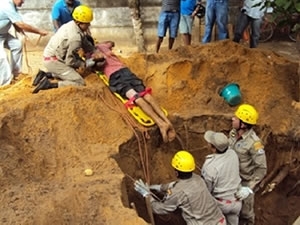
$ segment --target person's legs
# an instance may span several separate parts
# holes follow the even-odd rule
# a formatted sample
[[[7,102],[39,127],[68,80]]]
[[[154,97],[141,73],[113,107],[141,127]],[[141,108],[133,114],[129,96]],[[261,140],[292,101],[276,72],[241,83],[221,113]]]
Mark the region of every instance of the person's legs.
[[[158,37],[156,44],[156,53],[158,53],[161,45],[163,41],[164,36],[165,38],[167,27],[167,14],[165,12],[161,12],[159,16],[158,25],[157,35]]]
[[[170,12],[168,13],[169,29],[169,44],[168,48],[169,50],[172,49],[175,39],[177,36],[179,24],[180,18],[180,13],[178,12]]]
[[[58,87],[71,86],[84,86],[85,84],[85,82],[83,78],[72,68],[68,66],[63,63],[56,60],[47,60],[49,61],[44,61],[44,66],[47,68],[48,72],[52,73],[53,77],[55,78],[59,78],[60,80],[58,83]]]
[[[191,45],[191,35],[188,33],[184,33],[183,35],[183,39],[184,45]]]
[[[260,19],[251,19],[251,29],[250,44],[250,48],[256,48],[258,44],[260,35],[260,28],[262,20]]]
[[[240,215],[240,224],[253,225],[255,224],[255,220],[254,205],[254,194],[250,194],[242,203],[242,207]]]
[[[156,103],[155,99],[149,94],[145,94],[143,98],[144,98],[144,100],[150,104],[152,108],[155,112],[164,122],[168,124],[168,128],[167,133],[169,143],[170,142],[174,140],[176,136],[176,132],[173,126],[165,114],[162,110],[160,106]]]
[[[33,91],[32,93],[35,94],[39,92],[41,90],[45,90],[49,89],[56,88],[58,87],[58,83],[51,83],[46,76],[40,81],[40,82],[37,86]]]
[[[141,97],[137,97],[134,102],[149,116],[152,118],[159,128],[164,142],[168,142],[168,136],[167,131],[168,133],[169,126],[165,121],[161,119],[159,115],[154,111],[152,107],[145,99]],[[131,89],[126,92],[126,96],[129,100],[130,99],[134,97],[139,94],[133,89]]]
[[[234,36],[233,41],[239,43],[242,37],[244,31],[247,27],[249,23],[249,17],[245,14],[242,12],[241,12],[237,21],[237,23],[235,27]]]
[[[13,77],[11,72],[11,68],[7,57],[6,52],[4,48],[4,40],[6,39],[2,38],[4,39],[0,39],[0,86],[7,85],[9,85]]]
[[[192,28],[193,20],[191,16],[187,15],[181,15],[180,20],[179,26],[179,30],[182,35],[183,41],[185,46],[186,45],[190,45],[191,43],[191,38]]]
[[[175,38],[170,37],[169,39],[168,48],[169,50],[172,49],[173,45],[175,41]]]
[[[149,95],[150,91],[146,89],[144,85],[142,80],[129,70],[130,69],[126,67],[117,71],[110,76],[109,80],[109,84],[110,90],[118,94],[124,98],[129,99],[129,102],[133,102],[141,108],[147,115],[153,119],[153,120],[158,126],[162,135],[164,142],[172,141],[175,137],[176,133],[172,139],[172,134],[175,132],[170,122],[165,115],[162,110],[154,100],[150,94]]]
[[[218,29],[218,38],[219,40],[223,40],[228,38],[228,31],[227,27],[228,21],[228,2],[226,1],[222,1],[224,2],[216,2],[216,21]]]
[[[218,205],[226,219],[227,225],[238,225],[239,223],[239,214],[242,206],[242,202],[241,201],[231,200],[228,202],[225,200],[221,200],[223,201],[218,201]]]
[[[156,44],[156,53],[158,53],[161,45],[163,41],[163,37],[158,37]]]
[[[202,39],[202,43],[207,43],[211,41],[212,30],[215,22],[216,17],[215,12],[215,6],[213,1],[211,2],[207,2],[205,17],[205,31],[204,35]]]
[[[7,39],[5,43],[5,47],[7,47],[10,51],[10,62],[12,70],[12,75],[13,73],[14,77],[18,76],[19,73],[21,73],[22,65],[22,45],[21,41],[10,34],[8,34]]]

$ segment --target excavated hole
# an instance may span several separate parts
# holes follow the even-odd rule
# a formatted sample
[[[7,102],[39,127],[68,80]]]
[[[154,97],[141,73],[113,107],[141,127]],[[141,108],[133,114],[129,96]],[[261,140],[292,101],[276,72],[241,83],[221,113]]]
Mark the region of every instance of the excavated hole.
[[[210,154],[205,141],[203,135],[206,130],[212,130],[221,131],[228,134],[231,126],[231,119],[221,116],[201,116],[185,120],[177,118],[174,124],[180,138],[168,144],[162,144],[158,131],[150,131],[151,139],[147,141],[146,150],[140,137],[140,143],[136,137],[121,145],[119,149],[119,154],[114,157],[122,170],[126,176],[123,181],[123,203],[125,207],[136,208],[137,214],[150,224],[151,221],[146,207],[145,200],[133,189],[133,180],[141,178],[145,180],[144,172],[143,168],[149,168],[150,184],[166,183],[175,179],[174,172],[170,164],[171,159],[178,150],[185,149],[189,150],[195,157],[198,169],[194,172],[198,173],[204,161],[206,155]],[[273,174],[266,184],[268,184],[284,166],[288,165],[289,173],[281,183],[276,186],[274,190],[263,195],[261,194],[266,186],[259,190],[256,195],[256,201],[255,205],[257,225],[267,225],[271,224],[282,225],[292,224],[300,214],[300,194],[299,185],[293,189],[298,180],[300,183],[300,143],[287,136],[273,136],[271,128],[264,126],[256,126],[255,130],[262,139],[265,144],[268,166],[268,176]],[[148,162],[141,163],[139,144],[141,146],[141,150],[149,155]],[[176,224],[185,224],[178,211],[174,217],[177,221]],[[167,225],[167,221],[159,221],[157,219],[155,225]]]

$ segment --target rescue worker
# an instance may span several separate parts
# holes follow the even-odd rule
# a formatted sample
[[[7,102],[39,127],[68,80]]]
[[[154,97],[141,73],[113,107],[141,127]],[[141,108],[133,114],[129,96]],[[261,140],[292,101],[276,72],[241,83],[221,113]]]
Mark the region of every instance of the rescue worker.
[[[96,48],[88,41],[86,32],[88,29],[93,18],[93,13],[91,8],[85,5],[80,5],[74,9],[72,14],[73,20],[61,26],[56,33],[52,36],[45,49],[43,55],[44,59],[43,63],[47,70],[51,73],[54,78],[61,79],[56,83],[52,83],[48,80],[49,74],[41,72],[40,71],[34,80],[33,85],[38,85],[37,86],[32,93],[37,93],[41,90],[45,90],[47,89],[68,86],[84,86],[85,82],[83,78],[76,70],[83,67],[88,68],[94,66],[95,62],[95,58],[103,57],[103,55],[96,54]],[[82,48],[87,52],[91,52],[92,56],[88,59],[84,61],[75,56],[74,52],[76,52],[78,48]]]
[[[242,180],[242,187],[238,191],[236,195],[239,199],[243,200],[241,213],[240,214],[240,224],[252,225],[255,223],[254,200],[254,193],[255,187],[259,184],[266,174],[267,170],[266,156],[265,155],[264,147],[259,137],[258,137],[252,127],[257,123],[258,117],[258,113],[255,108],[251,105],[247,104],[243,104],[238,107],[235,113],[235,115],[232,119],[232,129],[229,135],[229,147],[235,150],[239,158],[240,164],[240,176]]]
[[[183,219],[185,220],[187,225],[223,225],[227,223],[222,213],[215,200],[209,192],[202,177],[192,172],[195,170],[195,163],[194,158],[188,151],[182,150],[176,153],[173,158],[171,164],[175,171],[178,180],[169,184],[157,185],[153,185],[149,187],[141,180],[135,181],[135,190],[138,192],[144,197],[150,196],[150,200],[153,211],[155,214],[164,215],[171,213],[178,209],[181,209]],[[150,189],[165,192],[166,194],[163,201],[159,201],[151,196]]]
[[[22,66],[22,57],[23,55],[22,50],[23,46],[20,40],[9,33],[10,27],[14,27],[16,32],[23,34],[27,32],[38,34],[44,36],[49,33],[45,30],[34,27],[24,22],[21,16],[18,11],[17,7],[21,7],[25,0],[1,0],[0,15],[0,86],[10,84],[13,78],[17,78],[21,72]],[[10,58],[9,56],[10,62],[8,59],[5,48],[9,50]]]
[[[241,183],[241,179],[239,173],[239,160],[237,155],[234,150],[230,149],[228,139],[224,133],[211,131],[205,131],[204,138],[207,142],[213,154],[206,156],[206,159],[201,170],[201,174],[210,192],[218,202],[218,204],[226,219],[227,225],[238,225],[239,221],[239,214],[242,206],[242,202],[236,199],[235,195]]]

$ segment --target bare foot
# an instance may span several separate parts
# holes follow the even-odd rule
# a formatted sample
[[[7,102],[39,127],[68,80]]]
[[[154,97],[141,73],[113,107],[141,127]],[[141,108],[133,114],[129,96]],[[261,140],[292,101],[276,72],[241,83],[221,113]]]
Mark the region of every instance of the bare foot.
[[[169,142],[173,141],[176,137],[176,132],[174,128],[172,127],[174,126],[170,126],[167,132],[168,140]]]
[[[159,128],[160,130],[161,136],[162,134],[163,142],[166,143],[169,141],[168,133],[167,135],[168,131],[168,126],[160,126]]]

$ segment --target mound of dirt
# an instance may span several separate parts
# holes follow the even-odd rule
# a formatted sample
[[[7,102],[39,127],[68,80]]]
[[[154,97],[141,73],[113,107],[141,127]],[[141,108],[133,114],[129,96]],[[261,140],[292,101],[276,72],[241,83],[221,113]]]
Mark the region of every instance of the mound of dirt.
[[[172,178],[171,169],[166,169],[173,153],[182,147],[182,143],[161,144],[156,127],[146,129],[137,124],[128,114],[125,108],[110,92],[95,73],[86,77],[86,87],[67,87],[42,91],[37,94],[32,94],[32,73],[14,84],[0,89],[0,179],[2,207],[0,217],[1,224],[125,224],[135,225],[146,224],[142,214],[138,217],[129,204],[136,194],[129,184],[123,181],[126,174],[135,179],[143,177],[143,168],[132,164],[140,163],[137,138],[149,134],[151,139],[143,141],[151,146],[150,161],[157,161],[158,170],[150,170],[151,178],[158,183]],[[253,104],[260,113],[258,130],[265,142],[270,171],[287,162],[290,157],[289,151],[293,146],[293,162],[300,162],[300,152],[298,142],[300,136],[299,99],[299,90],[298,63],[289,60],[269,50],[249,49],[228,40],[204,45],[183,47],[160,54],[134,54],[127,58],[121,58],[131,70],[144,80],[145,84],[153,89],[153,95],[159,103],[167,109],[171,120],[184,142],[184,146],[190,147],[184,137],[184,130],[195,130],[195,120],[200,124],[210,124],[211,128],[228,131],[230,127],[230,119],[236,107],[230,107],[219,94],[219,90],[229,83],[237,83],[240,87],[242,95],[242,102]],[[266,200],[257,202],[257,225],[277,224],[282,225],[291,224],[300,213],[299,196],[291,196],[285,203],[294,209],[293,214],[285,210],[281,211],[283,205],[276,205],[286,197],[282,194],[299,178],[299,167],[297,163],[288,183]],[[203,127],[192,135],[194,143],[201,147],[204,142],[199,140],[204,131]],[[204,153],[195,153],[199,166],[204,159]],[[84,171],[89,167],[95,173],[91,176],[85,176]],[[132,161],[121,160],[117,157],[128,154]],[[273,208],[264,208],[267,203],[276,204]],[[215,123],[209,123],[212,117]]]

